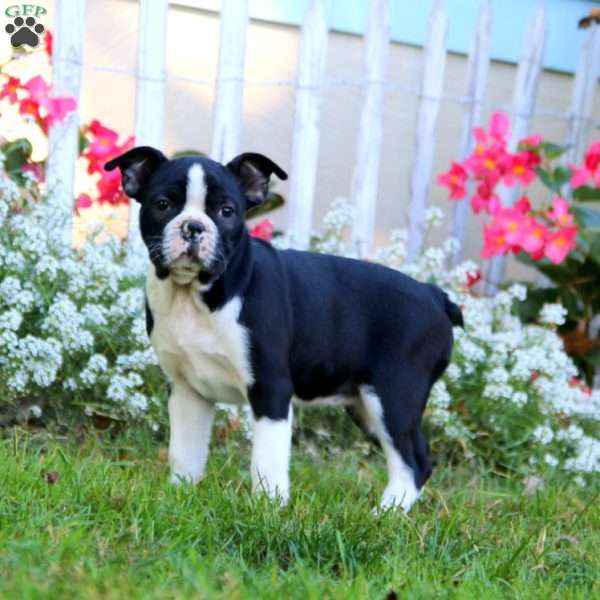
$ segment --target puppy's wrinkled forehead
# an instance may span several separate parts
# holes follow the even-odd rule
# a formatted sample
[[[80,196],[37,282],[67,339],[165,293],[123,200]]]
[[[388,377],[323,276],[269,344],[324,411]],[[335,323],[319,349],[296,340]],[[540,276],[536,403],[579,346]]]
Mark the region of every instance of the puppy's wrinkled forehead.
[[[241,201],[243,197],[237,180],[230,171],[218,163],[203,157],[184,157],[167,162],[161,166],[150,180],[147,192],[151,197],[161,194],[175,196],[198,209],[205,211],[209,209],[215,200],[221,200],[226,197],[230,201]]]
[[[207,189],[204,169],[201,164],[197,163],[191,166],[187,172],[186,193],[186,209],[197,212],[206,212],[206,201]]]

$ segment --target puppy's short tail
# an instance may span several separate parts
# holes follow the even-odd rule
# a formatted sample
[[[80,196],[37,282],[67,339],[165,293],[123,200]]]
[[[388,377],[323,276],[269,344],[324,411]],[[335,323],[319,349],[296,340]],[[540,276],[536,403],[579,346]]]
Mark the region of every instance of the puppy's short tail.
[[[444,293],[444,305],[445,311],[451,322],[454,326],[458,326],[464,328],[464,322],[462,312],[460,308],[456,304],[451,301],[446,293]]]

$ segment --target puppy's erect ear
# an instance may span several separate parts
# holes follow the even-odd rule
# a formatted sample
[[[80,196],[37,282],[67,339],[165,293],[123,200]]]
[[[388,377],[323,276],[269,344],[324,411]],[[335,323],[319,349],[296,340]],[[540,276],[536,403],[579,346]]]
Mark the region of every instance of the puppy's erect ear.
[[[248,200],[248,208],[256,205],[264,201],[268,194],[269,177],[274,173],[280,180],[287,180],[287,174],[276,164],[264,155],[256,153],[245,153],[238,156],[225,166],[239,179],[242,188]]]
[[[105,164],[105,170],[110,171],[118,167],[122,175],[122,186],[124,191],[128,196],[137,199],[139,202],[138,195],[140,190],[148,179],[161,163],[167,160],[163,153],[158,150],[148,146],[142,146],[133,149],[113,159]]]

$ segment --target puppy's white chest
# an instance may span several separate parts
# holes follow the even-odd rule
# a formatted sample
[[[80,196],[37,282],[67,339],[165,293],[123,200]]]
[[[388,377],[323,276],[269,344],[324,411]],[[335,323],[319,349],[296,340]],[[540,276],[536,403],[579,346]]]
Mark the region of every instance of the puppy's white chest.
[[[185,286],[176,285],[170,279],[158,280],[152,268],[147,281],[147,297],[154,321],[151,342],[157,354],[161,366],[172,383],[182,379],[205,399],[216,402],[239,403],[247,401],[247,388],[253,381],[248,354],[248,332],[238,321],[242,301],[237,296],[219,310],[211,313],[202,301],[198,287],[193,284]]]

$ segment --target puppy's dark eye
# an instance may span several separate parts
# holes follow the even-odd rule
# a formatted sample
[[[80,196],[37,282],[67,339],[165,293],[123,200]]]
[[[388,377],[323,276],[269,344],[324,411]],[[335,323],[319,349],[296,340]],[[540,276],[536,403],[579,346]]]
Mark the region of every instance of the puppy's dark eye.
[[[156,207],[161,211],[165,211],[169,209],[170,207],[170,201],[165,197],[160,197],[156,202]]]
[[[227,218],[231,218],[235,213],[233,207],[229,206],[224,206],[222,207],[221,207],[219,212],[222,217]]]

